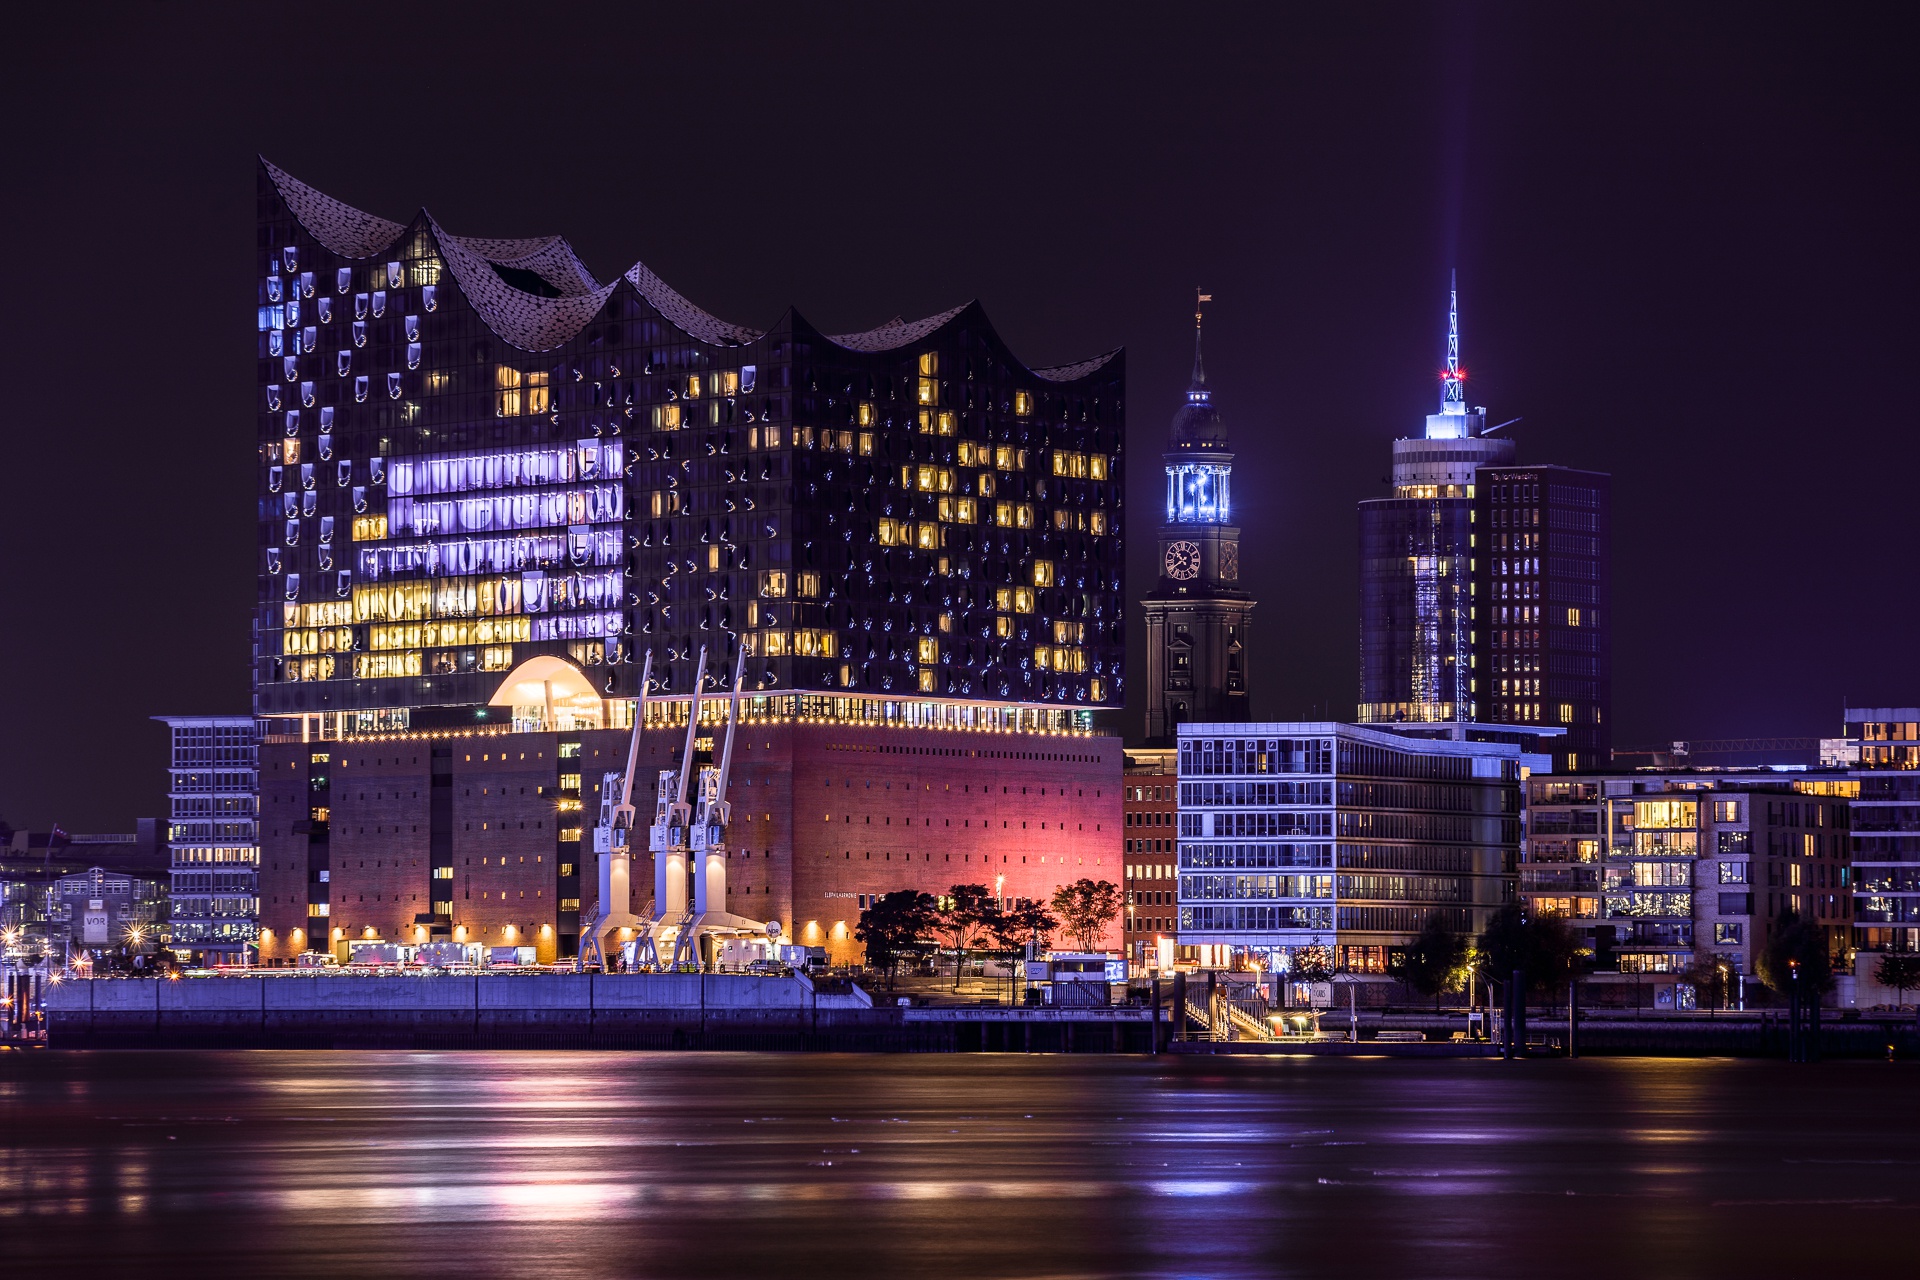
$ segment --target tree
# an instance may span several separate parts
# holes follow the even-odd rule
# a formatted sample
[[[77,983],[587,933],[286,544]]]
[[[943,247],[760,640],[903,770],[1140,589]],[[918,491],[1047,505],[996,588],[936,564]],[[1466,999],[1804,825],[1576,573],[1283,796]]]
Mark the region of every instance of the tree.
[[[932,895],[911,890],[899,890],[882,896],[861,914],[853,936],[864,945],[868,964],[883,971],[891,987],[900,960],[922,946],[937,924],[937,904]]]
[[[1728,978],[1732,965],[1726,957],[1716,954],[1694,959],[1678,976],[1681,981],[1694,987],[1697,1007],[1711,1010],[1725,1007],[1727,1003]]]
[[[1920,986],[1920,955],[1905,953],[1886,953],[1880,960],[1875,972],[1876,981],[1884,986],[1894,988],[1898,994],[1898,1002],[1903,1008],[1905,991]]]
[[[1324,982],[1330,980],[1334,971],[1332,948],[1319,941],[1317,937],[1309,944],[1295,949],[1290,958],[1287,973],[1290,980],[1298,982]]]
[[[998,904],[987,886],[979,884],[958,884],[950,887],[938,910],[937,927],[955,953],[954,984],[957,990],[967,951],[983,932],[987,931],[1001,913]]]
[[[1101,936],[1120,911],[1123,896],[1119,887],[1110,881],[1082,878],[1072,884],[1061,886],[1052,897],[1051,905],[1069,934],[1084,952],[1094,951]]]
[[[1009,951],[1018,951],[1031,942],[1036,951],[1045,950],[1053,932],[1060,927],[1060,922],[1045,906],[1036,902],[1025,901],[999,914],[991,925],[997,943]]]
[[[1467,948],[1465,938],[1451,931],[1443,912],[1436,910],[1430,912],[1420,932],[1401,957],[1396,973],[1420,994],[1435,997],[1437,1011],[1440,994],[1459,987],[1465,963]]]
[[[1478,950],[1481,974],[1494,983],[1509,983],[1515,970],[1521,971],[1529,989],[1542,986],[1555,990],[1573,975],[1579,952],[1577,941],[1563,917],[1552,911],[1529,915],[1520,903],[1508,903],[1491,915],[1486,931],[1480,937]]]
[[[1757,957],[1756,969],[1761,980],[1776,993],[1786,994],[1793,989],[1795,967],[1802,991],[1825,994],[1834,986],[1827,929],[1803,918],[1790,909],[1783,909],[1774,924],[1771,935]]]

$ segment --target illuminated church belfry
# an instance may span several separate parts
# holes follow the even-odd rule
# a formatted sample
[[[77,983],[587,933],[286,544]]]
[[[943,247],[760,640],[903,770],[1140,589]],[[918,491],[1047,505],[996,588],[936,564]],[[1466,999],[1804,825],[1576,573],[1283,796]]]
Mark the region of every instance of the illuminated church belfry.
[[[1155,589],[1141,601],[1147,625],[1148,699],[1145,732],[1149,744],[1170,744],[1181,722],[1236,722],[1249,720],[1247,656],[1254,599],[1240,588],[1239,530],[1232,522],[1232,452],[1203,367],[1201,304],[1212,298],[1197,294],[1194,367],[1191,382],[1173,419],[1165,461],[1166,507],[1158,538],[1159,574]]]

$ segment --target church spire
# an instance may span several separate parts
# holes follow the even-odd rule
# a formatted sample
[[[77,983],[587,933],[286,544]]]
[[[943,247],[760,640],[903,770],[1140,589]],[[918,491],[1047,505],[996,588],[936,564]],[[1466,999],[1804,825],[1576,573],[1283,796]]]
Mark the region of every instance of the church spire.
[[[1212,295],[1196,289],[1195,333],[1195,353],[1191,389],[1199,389],[1204,387],[1206,383],[1202,353],[1202,329],[1203,323],[1202,304],[1212,302]]]
[[[1448,330],[1445,365],[1442,375],[1441,413],[1445,415],[1457,415],[1466,413],[1464,393],[1465,370],[1461,366],[1457,295],[1457,269],[1450,272],[1448,315]]]

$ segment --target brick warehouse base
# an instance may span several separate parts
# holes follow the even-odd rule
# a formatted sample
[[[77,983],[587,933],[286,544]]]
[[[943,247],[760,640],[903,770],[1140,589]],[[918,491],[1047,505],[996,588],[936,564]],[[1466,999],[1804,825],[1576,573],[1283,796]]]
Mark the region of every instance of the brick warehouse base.
[[[543,963],[574,954],[581,913],[592,914],[595,877],[591,838],[603,774],[624,767],[629,735],[625,730],[509,733],[480,730],[449,735],[401,734],[323,742],[267,741],[261,745],[261,959],[272,962],[366,936],[407,944],[439,939],[532,947]],[[825,947],[838,962],[859,958],[853,936],[862,897],[909,888],[937,894],[957,883],[981,883],[1004,898],[1048,899],[1059,885],[1084,877],[1123,883],[1120,743],[1116,737],[924,729],[786,720],[741,724],[733,764],[729,907],[748,918],[779,921],[795,941]],[[643,733],[635,801],[647,822],[658,770],[675,766],[685,731],[664,729]],[[634,869],[632,909],[643,910],[653,897],[651,858],[642,857]],[[451,867],[451,878],[433,876],[434,862]]]

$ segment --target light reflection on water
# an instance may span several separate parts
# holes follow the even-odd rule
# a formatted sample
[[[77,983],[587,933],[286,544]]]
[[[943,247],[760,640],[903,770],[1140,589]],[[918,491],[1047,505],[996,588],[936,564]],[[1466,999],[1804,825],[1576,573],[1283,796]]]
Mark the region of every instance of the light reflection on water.
[[[0,1059],[0,1250],[12,1266],[296,1275],[489,1275],[536,1260],[543,1275],[1011,1275],[1537,1275],[1546,1256],[1555,1275],[1782,1271],[1900,1254],[1895,1225],[1920,1207],[1920,1111],[1909,1104],[1917,1073],[1906,1065],[1612,1060],[1537,1063],[972,1056],[257,1052],[218,1054],[9,1054]],[[1850,1217],[1833,1232],[1779,1232],[1780,1204],[1819,1204]]]

